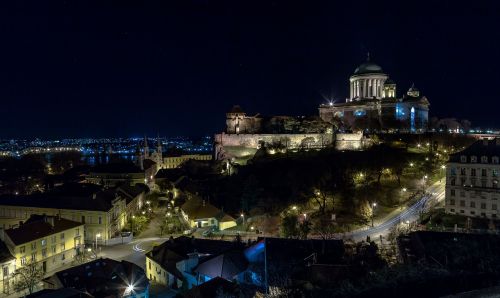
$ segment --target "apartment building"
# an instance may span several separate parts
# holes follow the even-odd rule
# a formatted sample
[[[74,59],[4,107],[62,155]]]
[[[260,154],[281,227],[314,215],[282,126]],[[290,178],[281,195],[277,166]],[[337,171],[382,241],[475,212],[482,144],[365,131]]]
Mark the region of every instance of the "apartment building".
[[[500,197],[499,181],[500,169],[499,159],[500,157],[500,138],[490,140],[486,139],[478,141],[462,151],[451,155],[446,170],[446,183],[445,210],[447,213],[475,217],[482,217],[495,219],[499,217]]]

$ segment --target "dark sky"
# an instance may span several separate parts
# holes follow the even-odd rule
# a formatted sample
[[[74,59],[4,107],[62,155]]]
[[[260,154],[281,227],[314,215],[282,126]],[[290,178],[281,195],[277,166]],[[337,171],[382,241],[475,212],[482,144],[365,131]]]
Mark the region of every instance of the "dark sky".
[[[223,128],[225,121],[225,112],[234,104],[239,104],[250,113],[289,115],[314,115],[326,95],[342,101],[348,94],[348,79],[358,64],[364,61],[368,51],[398,85],[398,95],[402,95],[413,82],[431,102],[431,116],[468,118],[476,125],[500,127],[497,117],[500,106],[500,11],[498,1],[477,1],[464,7],[455,5],[460,1],[437,1],[439,5],[406,2],[314,1],[200,1],[116,2],[38,1],[29,2],[12,1],[16,7],[0,7],[0,138],[31,137],[86,137],[155,135],[158,130],[162,135],[196,135],[211,134]]]

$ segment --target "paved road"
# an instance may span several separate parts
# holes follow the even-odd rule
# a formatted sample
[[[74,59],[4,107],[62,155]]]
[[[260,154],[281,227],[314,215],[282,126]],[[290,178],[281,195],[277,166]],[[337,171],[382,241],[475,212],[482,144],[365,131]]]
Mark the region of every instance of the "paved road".
[[[398,214],[393,215],[376,224],[372,229],[372,227],[355,231],[350,233],[345,234],[345,238],[351,238],[356,241],[364,240],[368,236],[373,239],[376,237],[385,236],[389,233],[390,229],[396,225],[401,224],[406,224],[406,222],[413,222],[419,219],[418,218],[421,211],[427,210],[432,206],[444,199],[444,183],[438,182],[426,189],[426,194],[422,196],[419,200],[412,205],[408,207]]]

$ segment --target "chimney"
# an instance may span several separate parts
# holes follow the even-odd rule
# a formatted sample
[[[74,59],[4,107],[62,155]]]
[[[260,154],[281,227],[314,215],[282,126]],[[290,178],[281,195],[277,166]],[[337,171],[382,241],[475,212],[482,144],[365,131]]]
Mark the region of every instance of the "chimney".
[[[52,216],[48,216],[44,215],[44,221],[50,224],[53,229],[54,226],[54,217]]]

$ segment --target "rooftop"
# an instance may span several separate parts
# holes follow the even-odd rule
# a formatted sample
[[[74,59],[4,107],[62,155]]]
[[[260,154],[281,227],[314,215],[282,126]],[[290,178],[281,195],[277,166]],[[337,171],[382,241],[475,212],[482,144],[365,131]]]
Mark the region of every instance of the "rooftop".
[[[0,196],[0,205],[15,206],[32,207],[77,210],[106,211],[110,210],[112,207],[112,202],[116,197],[116,191],[113,189],[108,189],[104,190],[99,186],[92,184],[65,184],[64,186],[56,188],[52,191],[44,193],[29,195],[6,195]]]
[[[53,216],[37,215],[32,215],[27,221],[18,227],[5,230],[5,233],[15,245],[20,245],[26,243],[67,230],[84,225],[82,223]],[[83,234],[83,228],[82,230],[82,236]]]
[[[462,155],[469,156],[477,156],[479,163],[480,161],[480,157],[485,156],[489,158],[495,156],[500,158],[500,138],[497,138],[489,140],[479,140],[475,142],[471,145],[465,149],[459,152],[450,155],[449,160],[451,162],[460,162],[460,158]]]
[[[106,258],[103,258],[55,273],[52,278],[57,278],[62,285],[67,288],[74,288],[78,290],[86,291],[92,295],[98,297],[122,297],[129,285],[134,285],[134,291],[141,293],[148,291],[149,283],[145,275],[144,270],[137,265],[124,260],[118,261]]]

